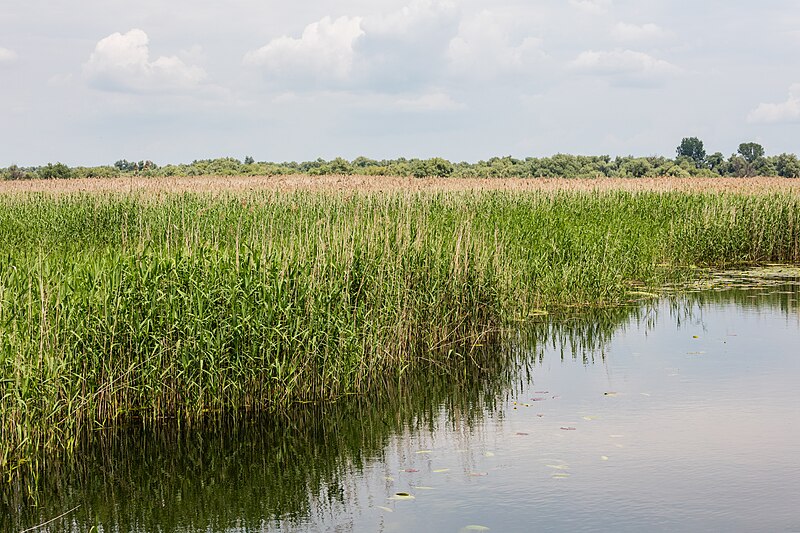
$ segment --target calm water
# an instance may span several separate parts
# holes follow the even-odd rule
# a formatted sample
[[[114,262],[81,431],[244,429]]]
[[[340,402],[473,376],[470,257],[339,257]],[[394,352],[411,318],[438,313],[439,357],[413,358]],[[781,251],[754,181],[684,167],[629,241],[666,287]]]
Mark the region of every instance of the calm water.
[[[0,527],[15,532],[80,506],[51,525],[51,530],[154,531],[402,531],[429,532],[492,531],[800,531],[800,318],[798,285],[788,282],[780,286],[695,293],[641,307],[615,310],[558,324],[541,324],[496,348],[460,378],[427,375],[380,397],[295,415],[284,420],[219,423],[189,430],[180,427],[130,428],[86,444],[79,461],[53,461],[38,479],[38,502],[22,496],[20,490],[3,493]]]

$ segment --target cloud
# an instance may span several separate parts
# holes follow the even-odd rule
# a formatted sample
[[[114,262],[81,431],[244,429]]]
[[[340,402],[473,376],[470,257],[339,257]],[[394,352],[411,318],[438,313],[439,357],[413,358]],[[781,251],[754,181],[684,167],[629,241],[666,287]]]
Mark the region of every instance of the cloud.
[[[569,4],[576,9],[588,14],[603,14],[608,11],[612,4],[612,0],[569,0]]]
[[[6,48],[0,47],[0,65],[13,63],[17,58],[17,54],[12,50]]]
[[[307,25],[299,38],[284,36],[274,39],[261,48],[248,52],[244,57],[244,64],[264,68],[268,77],[287,80],[318,81],[331,80],[341,82],[348,80],[352,71],[354,59],[354,45],[364,34],[361,17],[341,17],[334,20],[328,16],[318,21]]]
[[[596,51],[591,50],[580,53],[574,60],[569,63],[569,68],[577,72],[604,76],[614,79],[617,83],[628,84],[653,83],[676,75],[682,72],[680,68],[664,60],[659,59],[642,52],[628,50]]]
[[[439,82],[445,70],[445,52],[449,41],[457,32],[460,16],[460,12],[453,3],[445,0],[414,0],[405,6],[387,14],[365,17],[363,25],[365,35],[356,45],[357,65],[360,74],[358,82],[364,87],[379,91],[398,94],[418,91],[422,87]]]
[[[416,97],[408,98],[401,98],[395,101],[395,106],[404,111],[417,112],[453,111],[466,108],[463,104],[453,100],[451,96],[443,92],[431,92]]]
[[[642,25],[628,24],[620,21],[612,30],[612,34],[615,39],[619,41],[631,42],[648,41],[658,40],[665,37],[668,34],[659,26],[652,23],[647,23]]]
[[[409,4],[387,15],[370,17],[364,20],[364,30],[371,35],[396,36],[403,37],[438,29],[440,22],[449,20],[457,16],[456,4],[448,0],[414,0]]]
[[[476,77],[492,78],[500,73],[522,72],[548,56],[541,50],[542,40],[538,38],[529,36],[520,39],[518,43],[513,43],[509,34],[511,24],[489,11],[483,11],[476,16],[465,20],[460,24],[458,34],[449,42],[447,56],[450,66],[453,71]]]
[[[93,86],[98,89],[123,92],[168,92],[184,90],[195,87],[206,78],[206,73],[202,68],[187,64],[177,56],[161,56],[151,62],[149,55],[149,39],[146,33],[139,29],[133,29],[124,34],[114,33],[99,41],[83,68],[84,74]]]
[[[768,123],[791,122],[796,122],[800,121],[800,84],[795,84],[790,87],[788,99],[786,101],[778,103],[761,103],[753,110],[749,114],[747,120],[751,123]]]
[[[244,64],[260,69],[271,83],[280,87],[298,91],[340,90],[355,88],[400,94],[415,91],[439,77],[444,69],[444,54],[448,42],[458,29],[459,11],[451,0],[411,0],[411,2],[394,11],[363,16],[326,17],[305,27],[301,35],[277,37],[262,47],[248,52],[244,57]]]

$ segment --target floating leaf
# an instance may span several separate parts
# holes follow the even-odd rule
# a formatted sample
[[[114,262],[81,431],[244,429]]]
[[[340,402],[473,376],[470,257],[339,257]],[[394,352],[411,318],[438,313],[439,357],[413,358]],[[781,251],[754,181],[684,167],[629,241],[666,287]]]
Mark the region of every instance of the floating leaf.
[[[549,391],[534,391],[535,394],[549,394]]]
[[[412,500],[416,498],[412,495],[406,492],[398,492],[393,495],[394,496],[389,497],[390,500]]]
[[[383,506],[377,506],[377,508],[390,513],[394,512],[393,510],[387,507]]]
[[[587,421],[591,421],[596,420],[596,417],[592,416],[584,416],[583,419]]]
[[[522,432],[516,432],[516,435],[521,436],[528,436],[529,434],[530,433]]]
[[[565,464],[561,464],[557,465],[553,464],[548,464],[547,467],[559,470],[564,470],[569,469],[569,465]]]
[[[484,453],[485,458],[486,457],[493,457],[496,455],[493,452],[489,451],[488,451]]]
[[[401,471],[403,472],[410,473],[415,473],[420,471],[417,469],[412,468],[408,468]]]
[[[481,532],[490,531],[490,528],[480,525],[469,525],[460,529],[459,533]]]
[[[443,468],[439,469],[436,469],[431,472],[435,473],[443,473],[448,472],[451,470],[448,468]]]
[[[551,478],[556,479],[564,479],[570,477],[570,474],[566,473],[554,473],[556,474],[552,474]]]
[[[608,436],[611,438],[623,438],[624,436],[625,435],[617,434],[613,434]]]
[[[393,481],[395,480],[394,477],[390,476],[385,476],[385,480],[389,481]]]
[[[433,487],[427,486],[415,486],[412,488],[419,490],[437,490]]]
[[[535,398],[531,398],[531,401],[537,402],[538,401],[543,401],[547,399],[548,398],[542,397],[533,397]]]
[[[603,455],[599,458],[604,461],[608,461],[609,459],[610,458],[604,455]]]
[[[699,336],[695,335],[694,334],[693,339],[699,339]]]
[[[419,450],[414,453],[419,454],[429,454],[433,452],[430,450]]]
[[[474,477],[483,477],[488,476],[488,472],[473,472],[469,474],[469,476]]]
[[[559,429],[567,431],[573,431],[577,429],[575,427],[567,426],[563,426]]]
[[[643,396],[649,397],[652,395],[648,393],[646,393],[642,392],[644,393],[639,393]]]

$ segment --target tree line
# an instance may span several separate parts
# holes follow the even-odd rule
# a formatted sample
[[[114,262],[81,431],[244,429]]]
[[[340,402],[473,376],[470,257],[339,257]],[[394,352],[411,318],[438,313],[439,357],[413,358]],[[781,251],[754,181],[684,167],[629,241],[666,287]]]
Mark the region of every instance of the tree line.
[[[241,160],[231,157],[197,160],[187,164],[169,164],[160,166],[150,161],[133,162],[122,159],[112,165],[89,167],[70,167],[62,163],[52,163],[37,167],[20,167],[15,165],[0,169],[0,180],[95,178],[109,178],[132,175],[150,177],[225,175],[287,175],[291,174],[423,177],[534,178],[587,178],[610,177],[632,178],[651,177],[734,177],[777,176],[789,178],[800,178],[800,162],[795,154],[785,153],[768,157],[759,143],[749,142],[740,144],[736,153],[726,158],[720,151],[707,155],[702,141],[695,137],[683,138],[677,149],[675,159],[661,156],[638,157],[628,156],[620,157],[559,154],[548,157],[495,157],[473,163],[465,162],[452,162],[439,157],[425,159],[405,158],[376,160],[360,156],[351,161],[340,157],[330,160],[320,159],[302,162],[259,162],[248,156]]]

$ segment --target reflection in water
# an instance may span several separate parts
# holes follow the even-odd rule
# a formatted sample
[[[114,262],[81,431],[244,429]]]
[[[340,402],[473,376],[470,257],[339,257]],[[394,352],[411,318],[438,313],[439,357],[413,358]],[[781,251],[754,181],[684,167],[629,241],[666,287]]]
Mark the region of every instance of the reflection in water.
[[[785,280],[778,286],[714,288],[677,294],[660,302],[644,303],[538,322],[472,353],[459,375],[429,368],[417,369],[391,391],[334,405],[305,407],[278,419],[212,420],[186,428],[176,422],[99,431],[85,438],[75,458],[48,457],[35,469],[3,486],[0,508],[0,531],[18,531],[78,508],[47,526],[52,530],[155,531],[368,530],[456,530],[475,521],[494,524],[499,531],[529,531],[533,517],[541,530],[655,529],[715,527],[725,523],[720,510],[728,505],[710,494],[706,515],[682,499],[687,475],[701,486],[706,476],[727,479],[726,465],[774,472],[800,450],[798,435],[785,432],[786,442],[772,444],[760,460],[743,453],[748,443],[731,444],[723,435],[705,434],[703,427],[739,435],[737,428],[713,419],[723,414],[746,419],[748,402],[737,411],[729,408],[742,395],[768,405],[764,391],[738,391],[740,381],[726,380],[737,371],[757,373],[770,354],[729,352],[738,332],[762,314],[787,325],[786,329],[768,333],[792,346],[800,330],[797,282]],[[780,498],[800,498],[800,490],[788,491],[783,480],[771,479],[784,496],[772,495],[780,506],[793,503]],[[648,479],[658,483],[659,510],[646,500]],[[800,367],[772,369],[793,379],[800,376]],[[387,499],[401,490],[417,496],[409,502]],[[684,448],[688,442],[718,453],[719,457]],[[631,445],[630,431],[638,431],[639,447]],[[658,446],[666,441],[677,456]],[[657,461],[670,461],[664,470],[656,467]],[[712,341],[704,338],[709,329],[715,332]],[[753,387],[765,387],[753,376]],[[728,408],[715,403],[728,398]],[[775,399],[788,398],[778,389]],[[720,470],[708,470],[716,460]]]

